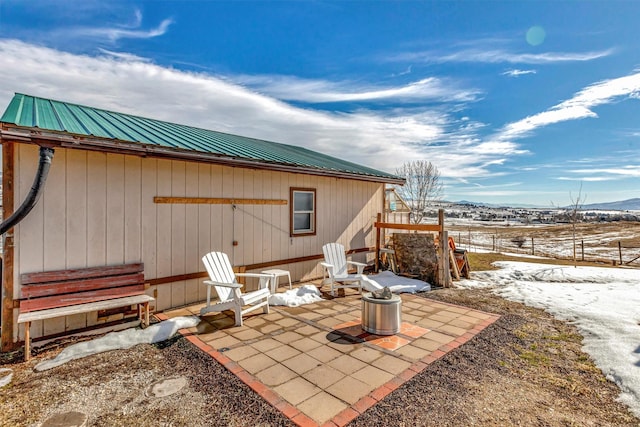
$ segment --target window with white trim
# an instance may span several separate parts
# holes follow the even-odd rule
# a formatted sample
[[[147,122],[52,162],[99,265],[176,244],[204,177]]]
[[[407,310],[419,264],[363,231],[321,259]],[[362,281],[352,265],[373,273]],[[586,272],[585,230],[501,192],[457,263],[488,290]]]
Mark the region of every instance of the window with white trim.
[[[290,188],[290,204],[291,208],[290,217],[290,232],[291,236],[316,235],[316,190],[307,188]]]

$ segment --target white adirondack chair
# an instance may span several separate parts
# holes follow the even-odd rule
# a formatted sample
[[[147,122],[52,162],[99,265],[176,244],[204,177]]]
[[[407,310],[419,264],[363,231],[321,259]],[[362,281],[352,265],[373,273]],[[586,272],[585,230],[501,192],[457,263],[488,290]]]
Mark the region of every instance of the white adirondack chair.
[[[367,264],[353,261],[347,261],[345,249],[343,245],[338,243],[331,243],[323,245],[323,250],[325,261],[321,263],[325,270],[324,277],[322,285],[331,284],[331,295],[334,296],[334,289],[341,288],[358,288],[361,293],[362,285],[361,281],[364,268]],[[349,274],[348,269],[349,264],[354,266],[358,269],[356,274]],[[343,283],[340,285],[337,283]]]
[[[269,305],[268,300],[270,295],[269,284],[274,275],[251,273],[234,273],[233,269],[227,255],[221,252],[211,252],[203,257],[202,260],[206,268],[211,280],[205,280],[204,283],[207,287],[207,305],[200,310],[201,316],[211,312],[220,312],[231,309],[235,314],[235,326],[242,326],[242,316],[248,312],[263,307],[263,313],[269,313]],[[243,285],[237,283],[236,276],[260,278],[258,290],[245,293],[241,293],[240,289]],[[211,287],[215,288],[219,298],[219,302],[211,303]],[[243,310],[244,305],[249,307]]]

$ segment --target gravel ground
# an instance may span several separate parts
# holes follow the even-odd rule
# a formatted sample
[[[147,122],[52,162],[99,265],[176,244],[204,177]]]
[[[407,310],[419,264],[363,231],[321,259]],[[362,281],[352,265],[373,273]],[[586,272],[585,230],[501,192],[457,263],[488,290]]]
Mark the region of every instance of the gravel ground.
[[[443,289],[427,294],[430,298],[501,314],[500,319],[465,345],[441,358],[353,422],[352,426],[372,426],[379,419],[393,420],[392,425],[403,426],[504,426],[508,425],[541,426],[639,426],[640,421],[615,399],[619,393],[617,386],[607,380],[586,354],[581,351],[582,338],[574,327],[556,319],[542,311],[504,300],[483,290],[461,290]]]
[[[502,318],[464,345],[441,358],[352,422],[351,426],[498,426],[515,425],[540,426],[639,426],[640,420],[615,400],[620,390],[608,381],[581,350],[581,337],[573,326],[554,319],[542,311],[504,300],[483,290],[442,289],[427,293],[426,297],[501,314]],[[38,362],[55,356],[61,349],[53,344],[44,349],[29,362],[14,362],[21,354],[3,355],[2,366],[14,369],[13,382],[0,390],[0,426],[37,425],[56,413],[78,411],[87,413],[90,426],[136,425],[141,426],[287,426],[294,425],[238,379],[182,337],[178,337],[159,345],[139,345],[131,349],[114,351],[73,361],[52,370],[38,373],[32,369]],[[175,394],[160,398],[148,397],[144,390],[156,380],[184,376],[188,385]]]
[[[33,359],[28,364],[6,365],[15,369],[13,382],[0,391],[0,426],[35,426],[55,414],[78,410],[88,415],[88,426],[289,426],[294,425],[232,374],[180,335],[160,345],[141,344],[130,349],[113,351],[73,361],[48,371],[36,372],[31,368],[42,359],[53,357],[59,351],[46,351]],[[149,385],[159,380],[184,376],[189,384],[175,394],[160,398],[148,397],[146,391]]]

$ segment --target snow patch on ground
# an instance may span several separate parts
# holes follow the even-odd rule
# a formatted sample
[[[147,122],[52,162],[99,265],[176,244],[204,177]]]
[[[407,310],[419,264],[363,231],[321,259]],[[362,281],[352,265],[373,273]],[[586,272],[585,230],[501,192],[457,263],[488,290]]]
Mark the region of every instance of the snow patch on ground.
[[[12,369],[8,368],[0,368],[0,387],[3,387],[7,385],[12,382],[13,373]]]
[[[304,285],[299,288],[294,289],[290,289],[283,293],[278,293],[274,294],[269,297],[269,304],[275,306],[283,306],[296,307],[301,305],[314,303],[322,300],[321,294],[315,285]]]
[[[148,343],[148,344],[160,342],[168,339],[177,333],[179,329],[194,327],[200,322],[200,318],[193,316],[188,316],[184,317],[178,317],[155,324],[144,329],[133,328],[122,331],[108,333],[104,336],[90,341],[81,342],[70,346],[66,348],[53,359],[42,361],[33,368],[37,371],[44,371],[61,365],[69,361],[95,354],[117,349],[126,349],[132,347],[137,344]]]
[[[619,400],[629,406],[635,415],[640,416],[640,271],[631,269],[621,269],[590,267],[551,266],[547,265],[505,261],[495,263],[501,270],[472,273],[472,279],[457,282],[455,286],[467,288],[490,288],[503,298],[545,310],[560,319],[573,322],[584,337],[583,348],[593,359],[606,376],[621,388]]]
[[[364,288],[369,291],[379,290],[387,286],[394,293],[413,293],[427,291],[431,289],[431,287],[429,283],[419,280],[397,275],[390,271],[383,271],[378,274],[365,276],[364,275],[362,283]]]

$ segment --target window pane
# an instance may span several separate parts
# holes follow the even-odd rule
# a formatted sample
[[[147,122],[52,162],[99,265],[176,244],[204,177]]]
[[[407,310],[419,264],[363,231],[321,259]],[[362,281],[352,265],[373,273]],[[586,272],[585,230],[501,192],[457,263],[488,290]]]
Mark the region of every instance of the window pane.
[[[311,219],[312,215],[308,213],[295,213],[294,216],[294,231],[312,231],[311,225],[312,223]]]
[[[313,211],[313,193],[309,192],[297,192],[297,190],[294,194],[294,211]]]

